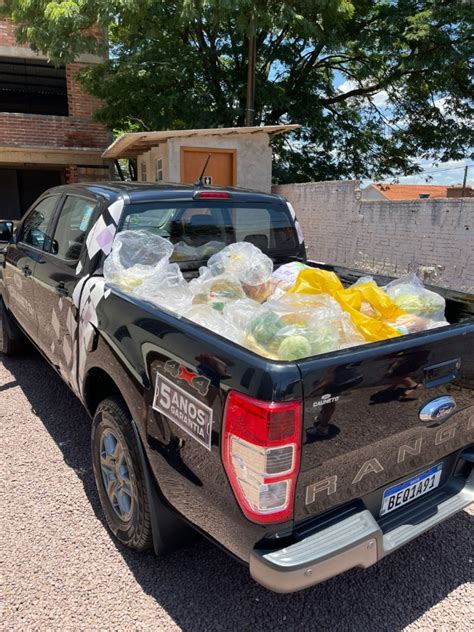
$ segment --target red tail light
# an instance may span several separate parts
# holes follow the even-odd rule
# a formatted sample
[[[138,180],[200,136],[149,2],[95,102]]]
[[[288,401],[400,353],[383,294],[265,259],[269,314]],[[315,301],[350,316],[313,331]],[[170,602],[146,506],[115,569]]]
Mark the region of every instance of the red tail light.
[[[245,516],[254,522],[265,523],[281,522],[292,518],[296,480],[299,469],[301,442],[301,421],[302,407],[300,402],[282,403],[264,402],[233,391],[228,395],[224,416],[222,455],[224,466],[237,500]]]
[[[193,196],[194,199],[228,199],[232,196],[227,192],[221,191],[209,191],[201,190],[196,192]]]

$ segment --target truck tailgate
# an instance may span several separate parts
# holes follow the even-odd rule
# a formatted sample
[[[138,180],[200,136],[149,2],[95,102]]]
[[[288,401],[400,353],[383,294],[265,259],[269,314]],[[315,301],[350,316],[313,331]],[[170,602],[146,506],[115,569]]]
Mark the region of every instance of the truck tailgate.
[[[474,441],[474,323],[457,325],[331,355],[297,362],[303,378],[304,402],[303,438],[300,473],[295,500],[295,518],[297,522],[360,498],[377,517],[380,512],[384,489],[395,482],[404,481],[442,462],[439,487],[450,477],[455,458],[446,458]],[[419,414],[430,402],[446,395],[454,400],[456,407],[449,411],[452,401],[444,409],[442,401],[430,411],[432,419],[422,421]]]

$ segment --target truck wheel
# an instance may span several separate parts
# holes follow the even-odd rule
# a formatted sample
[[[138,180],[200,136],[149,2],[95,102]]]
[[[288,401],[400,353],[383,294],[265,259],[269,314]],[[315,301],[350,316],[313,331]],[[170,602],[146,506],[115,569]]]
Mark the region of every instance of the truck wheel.
[[[25,348],[26,339],[23,334],[9,316],[1,297],[0,298],[0,352],[6,355],[12,355],[21,351]]]
[[[119,398],[110,398],[103,401],[98,407],[92,423],[91,441],[93,466],[96,484],[107,524],[118,540],[130,548],[141,551],[150,548],[153,543],[149,502],[144,475],[129,411]]]

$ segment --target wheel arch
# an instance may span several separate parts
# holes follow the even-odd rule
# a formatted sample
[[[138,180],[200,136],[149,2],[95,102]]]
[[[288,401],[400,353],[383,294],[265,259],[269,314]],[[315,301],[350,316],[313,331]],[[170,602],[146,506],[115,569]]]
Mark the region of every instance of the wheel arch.
[[[90,417],[93,417],[100,403],[104,400],[110,397],[117,396],[129,407],[125,401],[121,391],[119,387],[112,377],[103,369],[98,367],[94,367],[89,370],[84,381],[83,396],[85,406]]]

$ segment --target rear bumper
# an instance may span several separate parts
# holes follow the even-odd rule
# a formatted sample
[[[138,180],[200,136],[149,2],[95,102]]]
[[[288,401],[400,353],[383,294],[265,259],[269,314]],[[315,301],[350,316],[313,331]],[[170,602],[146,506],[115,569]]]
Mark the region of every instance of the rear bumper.
[[[451,493],[443,492],[429,494],[419,502],[406,506],[401,524],[384,533],[381,527],[370,511],[363,510],[342,519],[283,549],[268,551],[253,549],[250,561],[250,574],[259,583],[271,590],[284,593],[297,591],[321,582],[356,567],[368,568],[390,553],[456,513],[469,506],[474,500],[474,472],[472,468],[469,476],[464,480],[464,484]]]

